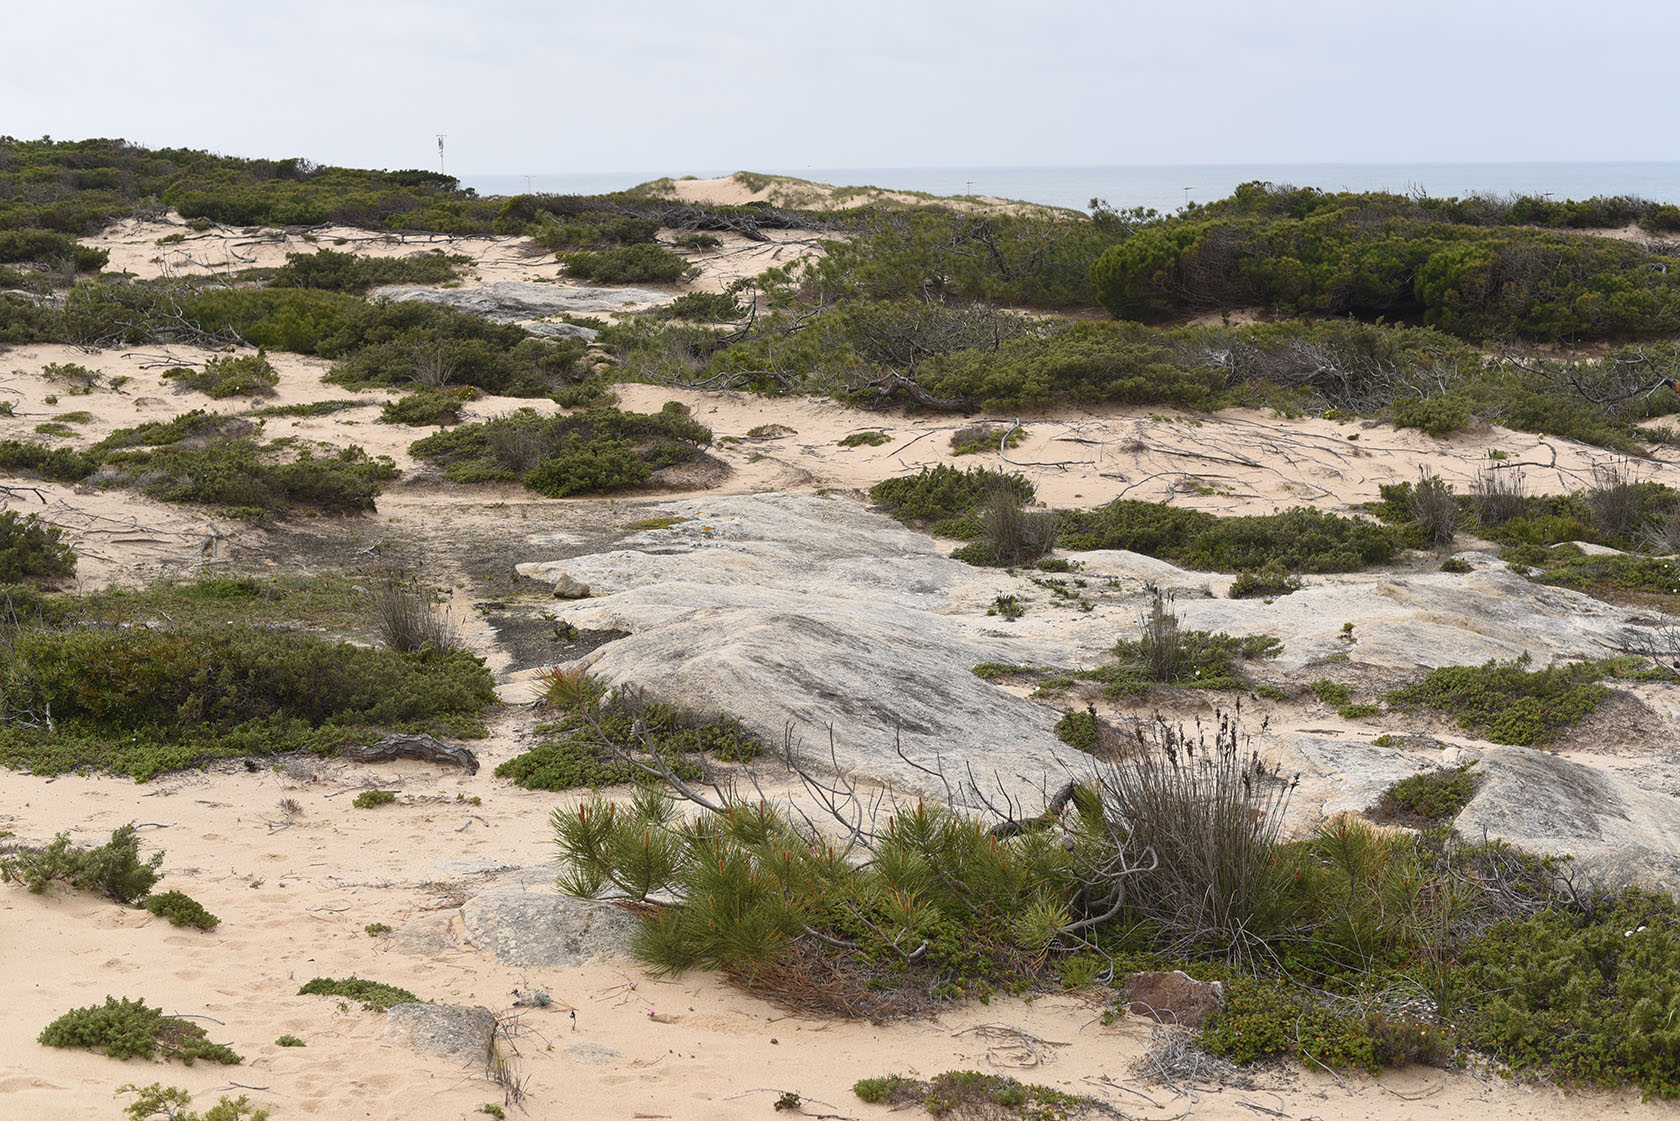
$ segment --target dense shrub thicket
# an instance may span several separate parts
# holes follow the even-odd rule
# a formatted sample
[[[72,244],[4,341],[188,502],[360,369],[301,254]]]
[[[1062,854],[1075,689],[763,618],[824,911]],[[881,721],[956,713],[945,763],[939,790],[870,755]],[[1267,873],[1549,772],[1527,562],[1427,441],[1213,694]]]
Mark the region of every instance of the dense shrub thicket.
[[[615,408],[595,407],[574,414],[545,417],[530,408],[488,421],[464,425],[417,441],[410,449],[415,456],[444,468],[452,480],[467,483],[514,479],[550,497],[612,492],[644,483],[655,469],[693,460],[711,441],[711,431],[691,418],[683,406],[669,401],[658,414],[625,413]]]
[[[13,636],[0,669],[0,764],[47,774],[89,767],[142,778],[217,758],[301,749],[331,749],[377,728],[477,732],[479,711],[496,699],[483,661],[465,652],[407,654],[352,645],[305,632],[226,622],[189,625],[172,629],[26,626]]]
[[[437,251],[406,257],[364,256],[321,248],[312,254],[288,253],[286,265],[275,272],[268,283],[275,287],[294,287],[360,293],[377,286],[403,284],[434,285],[456,280],[460,266],[471,264],[471,257]]]
[[[1623,241],[1549,232],[1518,225],[1457,223],[1399,196],[1293,190],[1248,183],[1224,202],[1152,226],[1104,252],[1092,267],[1092,282],[1102,303],[1117,317],[1149,321],[1183,310],[1262,306],[1299,314],[1417,317],[1452,334],[1475,340],[1490,338],[1573,339],[1650,337],[1680,329],[1680,272],[1670,273],[1669,258]]]

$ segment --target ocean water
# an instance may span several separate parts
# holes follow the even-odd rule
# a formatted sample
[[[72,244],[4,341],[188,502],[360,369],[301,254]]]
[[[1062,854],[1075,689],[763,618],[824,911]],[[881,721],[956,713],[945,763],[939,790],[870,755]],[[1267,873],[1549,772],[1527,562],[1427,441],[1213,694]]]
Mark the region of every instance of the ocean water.
[[[924,191],[940,195],[981,194],[1083,210],[1097,197],[1120,209],[1141,206],[1171,214],[1189,201],[1209,202],[1229,195],[1240,184],[1254,180],[1332,190],[1422,192],[1435,197],[1525,194],[1581,199],[1599,195],[1631,195],[1659,202],[1680,203],[1680,162],[1627,163],[1515,163],[1249,164],[1092,167],[796,168],[752,168],[826,183]],[[729,171],[703,169],[696,171],[462,175],[462,182],[487,196],[526,192],[595,194],[626,188],[667,174],[726,175]]]

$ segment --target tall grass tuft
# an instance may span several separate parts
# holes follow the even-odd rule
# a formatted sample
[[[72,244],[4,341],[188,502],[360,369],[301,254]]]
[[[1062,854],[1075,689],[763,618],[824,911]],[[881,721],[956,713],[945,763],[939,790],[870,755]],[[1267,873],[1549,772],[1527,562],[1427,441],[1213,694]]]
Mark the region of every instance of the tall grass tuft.
[[[1103,814],[1126,823],[1135,852],[1152,851],[1154,868],[1140,872],[1128,887],[1128,912],[1158,932],[1158,942],[1168,953],[1190,955],[1220,945],[1232,960],[1248,960],[1282,921],[1276,854],[1285,810],[1296,782],[1265,769],[1254,752],[1241,743],[1237,717],[1221,713],[1211,739],[1199,723],[1193,732],[1160,719],[1135,731],[1136,748],[1122,760],[1097,771]]]
[[[390,650],[405,653],[418,652],[429,645],[439,653],[449,653],[459,648],[459,640],[454,625],[440,605],[432,590],[421,586],[415,577],[392,571],[385,574],[375,584],[370,594],[376,629]]]

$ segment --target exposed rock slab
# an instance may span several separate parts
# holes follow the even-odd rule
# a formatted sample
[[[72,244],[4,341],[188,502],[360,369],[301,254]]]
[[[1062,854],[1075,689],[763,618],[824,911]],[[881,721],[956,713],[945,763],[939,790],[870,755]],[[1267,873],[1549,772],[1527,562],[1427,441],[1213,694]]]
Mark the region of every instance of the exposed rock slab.
[[[461,910],[469,942],[507,964],[529,967],[560,967],[625,956],[638,922],[635,916],[613,905],[543,892],[500,889],[482,893],[465,903]]]
[[[660,508],[692,518],[613,552],[517,567],[521,575],[551,583],[566,575],[588,584],[595,597],[572,605],[567,616],[575,625],[631,632],[588,657],[591,671],[608,682],[648,685],[664,698],[699,711],[726,711],[773,744],[789,725],[826,766],[831,728],[840,765],[903,789],[932,792],[938,783],[898,757],[897,746],[917,761],[952,760],[956,780],[963,766],[1037,787],[1063,747],[1050,731],[1058,714],[1005,692],[971,674],[974,665],[992,660],[1066,664],[1082,652],[1066,639],[1040,641],[984,616],[983,606],[1013,580],[948,559],[939,544],[845,498],[759,495],[665,504]]]
[[[1490,747],[1481,754],[1480,770],[1485,777],[1475,797],[1452,823],[1461,835],[1478,840],[1484,833],[1533,852],[1574,856],[1577,867],[1603,886],[1614,887],[1632,883],[1673,891],[1680,890],[1680,798],[1642,789],[1617,774],[1575,763],[1542,750],[1518,747]]]
[[[463,1064],[484,1065],[488,1063],[496,1026],[495,1014],[486,1007],[410,1003],[396,1005],[389,1009],[387,1027],[382,1037],[384,1042],[407,1047],[420,1053],[448,1057]]]
[[[415,300],[446,306],[480,315],[497,322],[508,323],[567,313],[582,314],[602,314],[669,304],[674,298],[673,294],[635,287],[599,287],[560,283],[543,283],[519,281],[501,281],[493,283],[445,289],[404,286],[386,286],[372,289],[370,299]],[[541,333],[555,334],[550,324]]]

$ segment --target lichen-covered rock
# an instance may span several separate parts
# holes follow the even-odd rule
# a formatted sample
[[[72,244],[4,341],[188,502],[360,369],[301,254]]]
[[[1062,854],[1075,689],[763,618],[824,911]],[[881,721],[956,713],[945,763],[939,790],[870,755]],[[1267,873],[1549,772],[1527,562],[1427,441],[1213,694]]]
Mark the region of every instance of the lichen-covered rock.
[[[464,903],[461,912],[469,942],[507,964],[529,967],[552,967],[576,965],[591,961],[626,957],[638,920],[634,915],[610,904],[544,892],[495,889],[485,892]]]
[[[381,1039],[385,1042],[408,1047],[420,1053],[448,1057],[465,1064],[484,1065],[488,1062],[496,1028],[496,1017],[490,1010],[481,1006],[465,1006],[410,1003],[396,1005],[389,1009],[387,1028]]]

